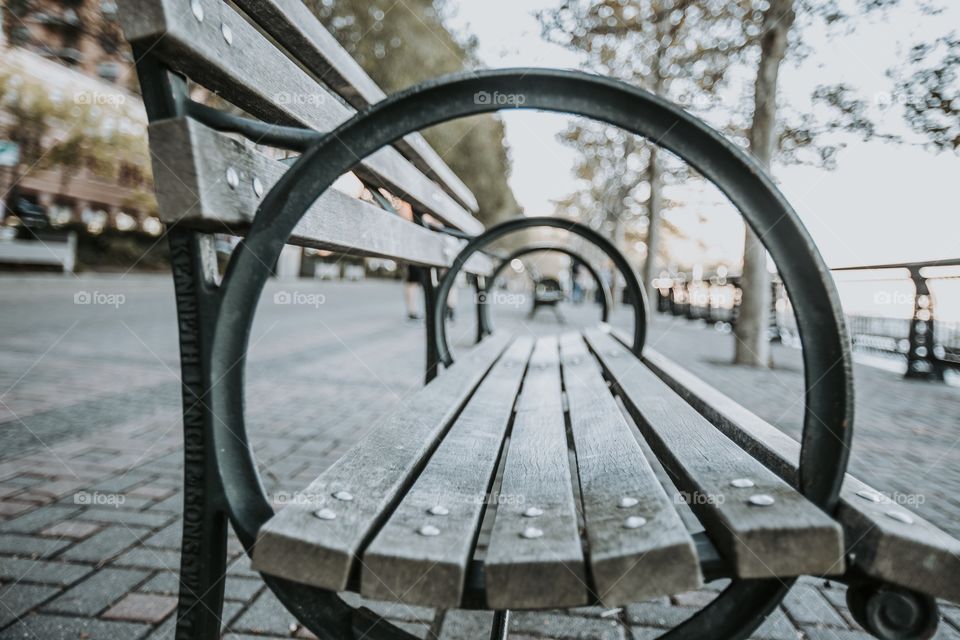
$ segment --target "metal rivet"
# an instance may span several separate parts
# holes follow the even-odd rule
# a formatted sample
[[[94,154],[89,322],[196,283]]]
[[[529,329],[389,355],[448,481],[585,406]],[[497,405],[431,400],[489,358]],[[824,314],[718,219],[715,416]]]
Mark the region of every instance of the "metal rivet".
[[[239,175],[233,167],[229,167],[226,172],[226,176],[227,182],[230,187],[235,189],[239,184]]]
[[[233,40],[233,36],[231,28],[227,24],[223,23],[221,26],[221,32],[224,39],[228,45],[232,45]]]
[[[335,499],[342,501],[351,501],[355,498],[350,492],[343,490],[336,492],[332,494]]]
[[[428,514],[436,516],[445,516],[449,514],[449,509],[441,505],[435,505],[428,510]]]
[[[775,503],[775,499],[771,496],[766,494],[756,494],[748,497],[748,503],[751,505],[764,507],[773,505]]]
[[[259,178],[254,177],[252,183],[253,189],[255,193],[258,197],[262,196],[264,189],[263,184]]]
[[[436,536],[440,534],[440,530],[436,527],[432,525],[425,525],[418,529],[418,534],[429,537]]]
[[[528,539],[534,539],[539,538],[543,536],[543,532],[541,529],[534,527],[527,527],[520,533],[521,537]]]
[[[618,508],[630,508],[638,504],[638,499],[631,497],[622,497],[618,503]]]
[[[543,515],[543,510],[537,507],[529,507],[524,511],[522,515],[529,518],[539,517],[539,516]]]
[[[890,510],[892,511],[887,511],[885,515],[890,518],[905,524],[913,524],[914,520],[911,516],[903,512]]]
[[[332,510],[328,508],[323,508],[314,512],[314,516],[319,519],[324,520],[334,520],[336,517],[336,513]]]
[[[204,18],[204,10],[202,5],[199,0],[191,0],[191,9],[193,14],[197,21],[202,22]]]
[[[626,518],[622,526],[627,529],[635,529],[644,526],[647,522],[646,518],[639,516],[631,516]]]
[[[882,500],[881,495],[873,491],[867,490],[862,490],[857,492],[857,496],[863,499],[871,502],[878,503]]]
[[[731,480],[730,485],[736,488],[750,488],[755,486],[755,483],[751,479],[747,478],[739,478]]]

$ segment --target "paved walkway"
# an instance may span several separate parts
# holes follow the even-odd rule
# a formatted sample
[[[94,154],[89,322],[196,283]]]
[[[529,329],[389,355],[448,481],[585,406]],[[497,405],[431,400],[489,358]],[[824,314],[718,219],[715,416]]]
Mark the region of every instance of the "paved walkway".
[[[177,583],[180,494],[180,431],[178,366],[172,288],[167,277],[7,278],[0,280],[0,336],[0,638],[71,639],[171,638]],[[277,496],[303,487],[353,443],[374,420],[420,383],[423,359],[422,328],[401,321],[399,286],[391,283],[272,285],[257,315],[248,370],[249,426],[268,491]],[[876,487],[913,503],[921,514],[960,536],[960,390],[943,386],[904,382],[892,373],[857,366],[858,417],[851,470]],[[650,342],[794,436],[799,430],[802,403],[799,353],[778,348],[773,374],[729,367],[730,337],[683,321],[657,320]],[[597,609],[515,614],[511,638],[653,638],[709,601],[719,584],[711,589],[612,611]],[[755,636],[767,639],[867,638],[850,620],[842,587],[805,579]],[[235,544],[226,582],[225,638],[310,638],[272,597]],[[481,638],[490,619],[482,614],[368,604],[422,637]],[[455,344],[468,345],[473,331],[466,295],[453,335]],[[938,639],[960,638],[960,609],[947,607]],[[292,305],[274,303],[273,295],[281,291],[308,294]],[[556,321],[546,311],[532,326],[535,331],[553,331]],[[519,321],[521,310],[500,309],[501,325]],[[595,309],[570,309],[571,320],[593,317]]]

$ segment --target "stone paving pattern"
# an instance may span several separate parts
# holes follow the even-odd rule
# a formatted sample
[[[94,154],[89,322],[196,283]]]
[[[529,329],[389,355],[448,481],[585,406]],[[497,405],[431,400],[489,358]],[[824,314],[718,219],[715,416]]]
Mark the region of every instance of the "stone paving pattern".
[[[0,639],[172,639],[175,619],[181,498],[179,373],[172,288],[168,276],[67,277],[10,277],[0,280],[0,336]],[[402,321],[399,285],[374,282],[355,284],[301,282],[269,285],[254,328],[248,370],[248,425],[267,488],[277,500],[305,485],[342,454],[375,420],[420,384],[423,359],[422,327]],[[877,489],[889,492],[954,535],[960,535],[960,389],[902,380],[894,373],[857,365],[857,430],[850,469]],[[730,367],[731,338],[699,323],[657,318],[649,342],[795,437],[800,430],[802,374],[798,352],[777,347],[773,373]],[[715,583],[701,591],[612,610],[585,608],[563,611],[514,613],[511,623],[511,638],[653,639],[706,604],[722,585]],[[851,620],[842,586],[811,578],[802,580],[754,636],[762,640],[868,639]],[[311,638],[275,600],[232,539],[223,620],[225,638]],[[421,638],[487,638],[491,614],[364,602],[368,606]],[[323,305],[274,305],[272,295],[281,290],[323,294]],[[462,294],[460,316],[452,331],[455,344],[466,345],[473,334],[468,296]],[[945,605],[938,640],[960,639],[960,608]],[[79,292],[124,295],[123,304],[74,304]],[[548,313],[526,327],[535,332],[556,330],[556,319]],[[503,325],[517,324],[524,311],[505,309]],[[567,316],[591,318],[596,309],[570,309]]]

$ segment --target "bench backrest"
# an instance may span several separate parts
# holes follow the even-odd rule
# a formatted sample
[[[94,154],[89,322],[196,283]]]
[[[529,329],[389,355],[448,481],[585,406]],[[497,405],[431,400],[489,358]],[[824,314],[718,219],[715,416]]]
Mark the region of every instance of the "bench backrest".
[[[222,99],[267,122],[328,132],[351,117],[358,109],[381,99],[384,94],[299,0],[238,0],[235,7],[220,0],[127,0],[120,5],[123,30],[138,56],[147,55],[160,66],[216,93]],[[258,205],[289,165],[252,142],[213,129],[181,113],[152,116],[149,133],[158,202],[163,222],[204,231],[242,235],[252,220]],[[433,267],[448,267],[464,241],[411,222],[382,206],[331,190],[318,199],[294,232],[291,244],[393,259]],[[426,214],[465,235],[477,235],[484,226],[471,215],[477,208],[476,198],[418,133],[363,159],[354,173],[371,192],[381,188],[409,203],[417,214]],[[482,256],[467,265],[472,273],[489,273],[491,262]],[[145,86],[145,101],[156,99]]]

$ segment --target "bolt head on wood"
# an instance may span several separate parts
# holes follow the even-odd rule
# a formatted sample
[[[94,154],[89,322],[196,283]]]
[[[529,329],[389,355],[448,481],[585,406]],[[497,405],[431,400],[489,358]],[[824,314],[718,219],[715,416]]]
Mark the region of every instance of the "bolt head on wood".
[[[191,0],[191,10],[194,16],[198,22],[203,22],[204,18],[204,10],[200,0]]]
[[[355,498],[350,492],[343,490],[333,493],[333,497],[338,500],[343,501],[351,501]]]
[[[324,520],[334,520],[336,517],[336,513],[331,509],[327,508],[323,508],[314,512],[314,516],[319,519]]]
[[[891,510],[886,512],[886,516],[892,519],[905,524],[913,524],[914,520],[912,516],[904,512],[900,511]]]
[[[538,517],[543,515],[543,510],[537,507],[529,507],[523,512],[523,516],[530,518]]]
[[[865,490],[857,491],[857,496],[865,500],[876,503],[880,503],[882,499],[880,494],[874,491]]]
[[[647,522],[646,518],[639,516],[631,516],[626,518],[622,526],[627,529],[636,529],[644,526]]]
[[[639,501],[635,498],[627,496],[620,498],[618,504],[618,508],[624,509],[633,507],[637,505]]]
[[[440,534],[440,530],[436,527],[432,525],[424,525],[418,529],[418,533],[423,536],[430,537],[436,536]]]
[[[435,505],[428,510],[428,514],[435,516],[445,516],[449,514],[449,509],[444,506],[440,505]]]
[[[542,537],[544,534],[542,530],[536,527],[526,527],[520,534],[522,538],[529,539],[536,539]]]
[[[736,488],[750,488],[755,486],[755,482],[748,478],[738,478],[731,480],[730,485]]]
[[[751,506],[766,507],[771,506],[775,503],[775,499],[771,496],[766,494],[756,494],[748,497],[748,502]]]
[[[221,25],[221,32],[224,39],[228,45],[232,45],[233,41],[232,29],[225,23]]]
[[[254,176],[252,183],[253,189],[255,193],[258,197],[262,196],[264,191],[264,187],[262,181],[258,178]]]
[[[234,167],[229,167],[226,172],[226,179],[228,184],[232,189],[236,189],[239,184],[239,175]]]

